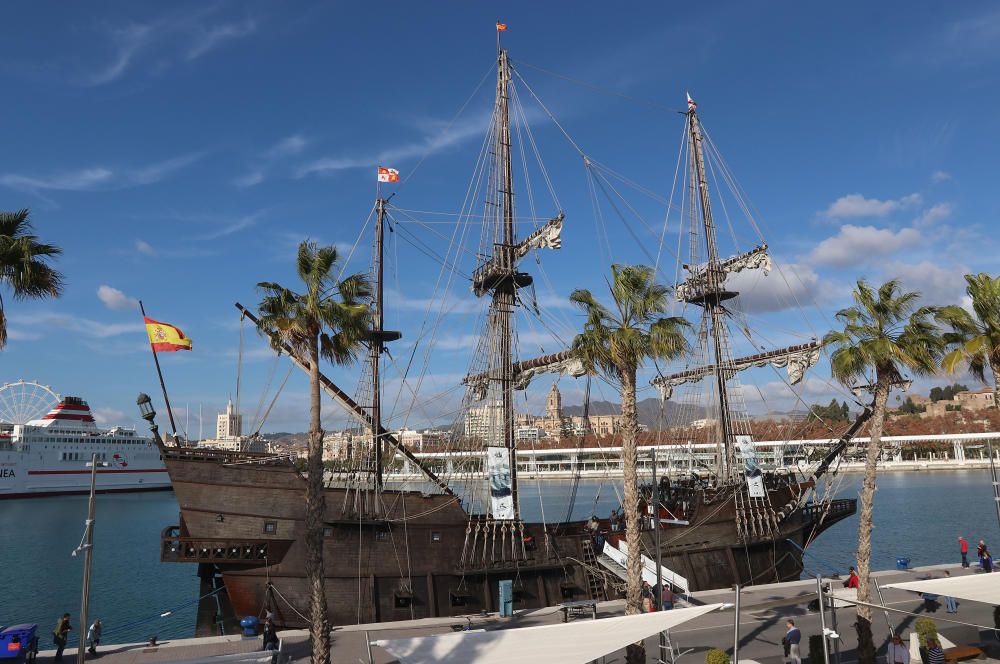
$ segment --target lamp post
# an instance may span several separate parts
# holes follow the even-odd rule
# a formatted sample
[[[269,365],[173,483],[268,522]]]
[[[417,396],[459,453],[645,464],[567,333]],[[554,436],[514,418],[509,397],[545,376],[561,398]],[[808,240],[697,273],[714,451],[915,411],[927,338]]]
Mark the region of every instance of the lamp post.
[[[88,513],[83,541],[79,547],[73,551],[72,555],[76,556],[80,551],[84,551],[84,568],[80,620],[79,624],[80,630],[77,660],[78,664],[85,664],[86,632],[88,627],[89,592],[90,588],[92,561],[93,538],[95,519],[95,501],[97,468],[109,465],[108,463],[99,461],[97,453],[93,453],[91,461],[87,465],[91,467],[91,478],[88,509]]]
[[[158,426],[155,422],[156,413],[152,405],[150,397],[144,393],[140,393],[137,398],[136,402],[140,413],[141,418],[147,421],[153,436],[154,441],[161,450],[164,446],[162,439],[158,432]]]

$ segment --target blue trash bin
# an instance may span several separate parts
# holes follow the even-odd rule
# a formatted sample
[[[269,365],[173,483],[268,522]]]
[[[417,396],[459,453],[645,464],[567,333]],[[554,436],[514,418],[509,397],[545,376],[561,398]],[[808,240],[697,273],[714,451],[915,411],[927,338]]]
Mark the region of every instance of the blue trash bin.
[[[3,629],[0,633],[0,659],[5,659],[11,662],[34,662],[38,651],[37,624],[20,624]]]
[[[896,557],[896,570],[905,570],[909,569],[909,565],[911,561],[911,557]]]
[[[257,637],[257,627],[260,621],[256,616],[246,616],[240,620],[240,625],[243,630],[243,636],[248,637]]]

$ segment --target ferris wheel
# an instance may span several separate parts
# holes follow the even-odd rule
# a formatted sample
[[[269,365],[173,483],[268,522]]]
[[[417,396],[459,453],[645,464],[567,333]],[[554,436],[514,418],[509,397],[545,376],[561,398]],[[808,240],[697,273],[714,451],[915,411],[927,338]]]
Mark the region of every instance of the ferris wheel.
[[[22,380],[4,384],[0,388],[0,422],[11,424],[25,424],[30,421],[40,418],[61,401],[61,396],[52,390],[49,386],[40,384],[34,381]]]

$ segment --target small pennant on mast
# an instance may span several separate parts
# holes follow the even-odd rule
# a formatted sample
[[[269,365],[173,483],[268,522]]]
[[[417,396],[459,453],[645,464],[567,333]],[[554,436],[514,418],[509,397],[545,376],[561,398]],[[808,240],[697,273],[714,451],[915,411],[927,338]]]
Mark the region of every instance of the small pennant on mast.
[[[398,182],[400,178],[398,169],[382,167],[378,167],[377,180],[379,182],[383,182],[387,183]]]
[[[686,93],[687,97],[687,103],[689,112],[694,111],[697,106],[696,102],[693,100],[689,93]]]
[[[497,31],[500,32],[506,31],[508,28],[507,24],[499,21],[497,21],[496,26]]]

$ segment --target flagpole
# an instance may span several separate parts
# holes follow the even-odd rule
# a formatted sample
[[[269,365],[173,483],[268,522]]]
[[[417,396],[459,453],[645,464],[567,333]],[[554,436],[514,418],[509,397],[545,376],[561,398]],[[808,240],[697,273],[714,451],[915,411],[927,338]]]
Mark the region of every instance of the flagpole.
[[[170,423],[175,445],[177,445],[177,433],[173,415],[158,359],[157,353],[151,342],[150,346],[164,399]],[[139,302],[140,310],[144,318],[144,324],[146,316],[141,299]]]

